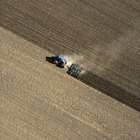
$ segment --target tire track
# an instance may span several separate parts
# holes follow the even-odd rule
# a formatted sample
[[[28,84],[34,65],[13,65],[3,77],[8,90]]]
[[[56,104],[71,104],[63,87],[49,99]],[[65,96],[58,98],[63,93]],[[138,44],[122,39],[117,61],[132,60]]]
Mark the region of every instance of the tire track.
[[[139,54],[139,50],[137,46],[131,46],[128,42],[124,42],[121,40],[119,40],[125,47],[120,48],[120,50],[115,52],[120,60],[115,61],[114,59],[111,59],[111,55],[107,55],[107,53],[102,51],[114,40],[118,40],[118,36],[112,36],[99,30],[99,27],[94,30],[92,24],[94,25],[93,18],[85,22],[85,16],[91,13],[82,8],[78,8],[80,13],[76,14],[72,13],[68,13],[67,9],[62,9],[60,5],[51,4],[52,1],[43,6],[50,9],[43,10],[45,9],[40,9],[43,3],[40,4],[40,7],[31,2],[25,0],[15,3],[10,1],[2,2],[1,17],[6,21],[4,26],[9,29],[26,38],[31,41],[31,40],[53,52],[68,54],[76,53],[84,55],[88,64],[94,61],[93,71],[95,66],[101,67],[105,72],[109,71],[111,75],[105,75],[101,77],[101,75],[97,75],[98,69],[94,73],[89,71],[85,74],[80,76],[78,79],[87,84],[93,87],[97,87],[97,89],[101,89],[104,93],[122,102],[139,111],[140,106],[139,99],[140,85],[139,61],[138,62]],[[125,25],[127,30],[128,26],[124,17],[125,13],[124,13],[120,20],[118,19],[114,19],[112,20],[116,20],[114,27],[118,20],[124,27]],[[65,25],[65,29],[70,28],[72,29],[72,34],[69,29],[69,35],[61,29],[64,29],[61,24]],[[115,34],[116,29],[111,27],[113,26],[109,25],[104,29],[108,29]],[[114,3],[110,4],[106,3],[106,6],[110,8],[106,10],[106,12],[110,15],[112,14],[108,11]],[[76,36],[72,36],[74,32],[79,32],[82,36],[77,39]],[[100,48],[96,47],[96,49],[92,47],[94,42],[95,45],[99,43],[102,47]],[[67,2],[67,4],[72,6],[77,7],[73,2]],[[109,18],[117,17],[120,13],[118,15],[106,16]],[[96,24],[100,21],[100,17],[95,20]],[[133,39],[135,44],[134,36],[131,36],[127,39]],[[55,21],[56,25],[52,25],[51,21]],[[62,26],[57,29],[57,23]],[[81,12],[88,12],[82,16]],[[124,50],[129,52],[118,53]],[[123,57],[125,58],[126,62],[122,62]],[[131,55],[131,59],[127,60],[129,55]],[[23,5],[21,9],[19,9],[20,5]],[[103,13],[105,13],[105,10],[103,7]],[[87,19],[93,16],[89,15]],[[96,6],[100,3],[97,2],[95,6]],[[69,21],[65,20],[69,17]],[[138,63],[134,63],[136,59]],[[118,12],[122,11],[119,8]],[[105,21],[102,21],[103,26]],[[43,17],[46,19],[42,21]],[[102,5],[105,3],[103,0]],[[95,16],[99,17],[99,14]],[[101,45],[105,43],[107,45]],[[115,79],[116,76],[119,79]],[[83,42],[83,40],[84,36],[85,38]],[[80,17],[77,17],[79,14]],[[130,15],[132,14],[130,11]],[[86,3],[89,4],[89,2]],[[122,36],[122,34],[119,35]],[[132,56],[131,54],[132,50]]]
[[[136,110],[140,112],[140,97],[130,92],[125,89],[118,86],[111,82],[110,82],[107,80],[97,75],[90,71],[87,71],[86,73],[79,76],[78,79],[79,80],[92,87],[113,98],[114,98],[119,101]]]
[[[102,55],[102,57],[103,59],[111,62],[111,59],[109,59],[110,58],[104,55],[101,52],[97,51],[92,48],[89,48],[88,46],[84,46],[84,44],[81,46],[81,49],[84,49],[84,50],[81,50],[81,52],[85,53],[88,47],[89,48],[88,50],[90,51],[90,49],[91,49],[92,52],[94,54],[95,53],[95,55]],[[124,64],[123,65],[121,63],[118,62],[118,63],[116,63],[117,66],[119,64],[123,68],[123,67],[126,67],[128,69],[136,72],[135,73],[138,73],[139,74],[139,72],[135,70],[137,67],[135,67],[135,69],[132,69],[133,67],[132,68],[128,67],[129,65],[126,65]],[[64,45],[67,45],[70,49],[72,46],[76,45],[76,42],[73,44],[69,46],[67,44],[64,44],[63,40],[61,43],[63,43]],[[78,48],[78,46],[80,47],[80,45],[77,44],[78,46],[75,46],[73,49],[75,49],[76,50],[76,48]],[[56,41],[61,42],[59,40]],[[90,57],[93,57],[94,55],[92,56],[92,55]],[[22,22],[24,22],[23,20]],[[95,53],[95,51],[97,52]],[[119,71],[118,69],[117,71]],[[38,31],[39,31],[39,28]],[[105,66],[105,64],[104,65]],[[138,69],[139,70],[139,68]],[[28,15],[27,15],[28,16]],[[32,26],[31,26],[32,27]],[[53,36],[52,36],[53,37]],[[55,39],[55,38],[54,38]],[[68,42],[68,41],[67,42]],[[72,41],[71,42],[72,42]],[[77,50],[78,51],[78,50]],[[115,63],[115,62],[114,62]],[[134,64],[134,63],[133,63]],[[131,65],[130,65],[131,66]],[[135,79],[135,78],[134,79]]]
[[[66,53],[66,49],[62,49],[62,45],[61,48],[59,47],[59,49],[57,49],[57,52],[60,52],[60,53]],[[47,47],[47,49],[51,50],[51,51],[53,51],[54,53],[56,53],[55,48],[51,49],[52,47],[55,47],[51,45],[51,47],[50,46]],[[22,33],[22,35],[24,35],[23,33],[24,33],[25,31],[22,30],[20,30],[18,32],[15,33],[19,33],[20,32],[20,35]],[[26,34],[28,32],[28,35],[32,33],[26,30]],[[70,48],[67,48],[68,50],[67,51],[70,50],[71,51],[71,53],[73,52],[73,49],[72,50],[70,50]],[[133,82],[133,81],[131,81],[131,79],[128,79],[126,76],[125,78],[127,78],[127,80],[130,80],[130,82]],[[36,36],[37,39],[39,39],[40,38],[40,36]],[[107,68],[112,72],[113,72],[112,69]],[[45,48],[46,48],[46,46],[44,46],[44,44],[40,44],[40,45],[43,45]],[[29,29],[30,31],[34,31],[34,30]],[[25,35],[25,38],[28,37]],[[24,28],[24,30],[27,28]],[[37,32],[36,35],[38,34],[39,35]],[[116,71],[114,71],[116,73]],[[121,76],[123,76],[122,74]],[[16,31],[17,29],[15,30]],[[29,37],[32,38],[29,36]],[[34,38],[33,41],[34,41]],[[40,42],[41,40],[39,41]],[[58,48],[58,45],[57,48]],[[130,83],[133,84],[133,83]],[[16,27],[17,28],[17,26]],[[34,35],[35,36],[35,34]],[[50,47],[48,48],[48,47]],[[13,24],[14,24],[14,23]],[[22,27],[22,26],[21,26]],[[41,35],[42,36],[42,35]],[[38,42],[38,41],[37,41]],[[48,43],[48,42],[47,42]],[[57,43],[56,44],[57,44]],[[65,48],[65,47],[64,47]],[[70,52],[69,52],[70,53]],[[77,52],[78,53],[78,52]]]

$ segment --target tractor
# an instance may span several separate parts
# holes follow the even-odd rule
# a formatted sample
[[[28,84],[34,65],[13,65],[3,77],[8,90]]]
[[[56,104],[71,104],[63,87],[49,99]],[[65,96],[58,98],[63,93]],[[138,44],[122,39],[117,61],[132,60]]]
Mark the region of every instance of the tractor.
[[[63,57],[65,56],[59,55],[54,55],[50,57],[46,57],[46,60],[50,59],[49,60],[50,62],[61,68],[64,68],[66,65],[68,69],[67,72],[68,74],[72,76],[77,78],[78,76],[82,71],[82,67],[78,64],[74,64],[74,63],[69,66],[67,66],[67,60]]]

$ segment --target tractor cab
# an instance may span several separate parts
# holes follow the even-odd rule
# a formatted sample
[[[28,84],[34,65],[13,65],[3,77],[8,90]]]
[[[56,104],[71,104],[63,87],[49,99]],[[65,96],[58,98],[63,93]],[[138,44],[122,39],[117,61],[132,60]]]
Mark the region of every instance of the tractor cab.
[[[66,59],[62,56],[60,55],[53,55],[51,58],[54,64],[55,64],[59,67],[64,68],[67,63]]]

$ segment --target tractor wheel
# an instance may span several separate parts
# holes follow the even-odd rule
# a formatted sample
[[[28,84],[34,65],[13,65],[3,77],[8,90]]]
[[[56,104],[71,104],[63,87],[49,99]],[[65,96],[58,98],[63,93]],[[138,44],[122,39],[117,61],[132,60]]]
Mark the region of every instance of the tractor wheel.
[[[53,63],[57,65],[58,65],[58,61],[56,60],[54,60]]]
[[[64,68],[64,64],[58,64],[58,67],[63,68]]]

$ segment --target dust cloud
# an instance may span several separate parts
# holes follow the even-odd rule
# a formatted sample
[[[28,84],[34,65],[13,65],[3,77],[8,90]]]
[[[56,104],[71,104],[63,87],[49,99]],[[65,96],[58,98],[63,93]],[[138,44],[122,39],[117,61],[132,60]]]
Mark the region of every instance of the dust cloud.
[[[71,54],[73,55],[64,55],[64,56],[67,61],[67,67],[68,69],[71,65],[72,64],[74,63],[75,65],[75,63],[80,65],[83,69],[80,74],[85,74],[86,72],[86,67],[84,63],[83,64],[84,60],[84,56],[76,54]]]

